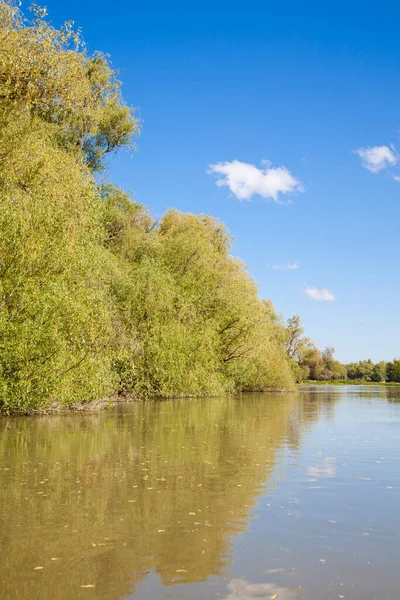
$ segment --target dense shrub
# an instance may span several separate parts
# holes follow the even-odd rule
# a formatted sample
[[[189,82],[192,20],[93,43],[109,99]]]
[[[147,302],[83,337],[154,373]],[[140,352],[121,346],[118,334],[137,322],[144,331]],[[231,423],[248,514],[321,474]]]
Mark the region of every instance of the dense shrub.
[[[57,31],[43,20],[43,11],[37,10],[31,23],[25,20],[14,3],[0,0],[0,409],[4,412],[27,412],[56,402],[66,405],[120,392],[144,396],[219,394],[231,391],[288,387],[292,385],[291,369],[284,348],[284,330],[271,305],[260,300],[255,284],[239,261],[230,255],[230,237],[222,225],[211,218],[170,211],[156,224],[146,210],[113,185],[96,183],[95,173],[103,169],[106,154],[130,143],[139,126],[132,110],[123,103],[115,73],[102,55],[87,56],[83,44],[69,24]]]

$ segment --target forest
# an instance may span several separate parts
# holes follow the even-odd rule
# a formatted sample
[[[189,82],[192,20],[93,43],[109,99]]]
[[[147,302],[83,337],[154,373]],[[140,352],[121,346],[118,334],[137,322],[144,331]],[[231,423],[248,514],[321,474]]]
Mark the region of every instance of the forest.
[[[33,6],[29,20],[12,0],[0,0],[0,412],[25,414],[54,407],[66,407],[121,395],[140,398],[217,395],[245,391],[292,389],[302,379],[361,377],[400,380],[399,360],[385,365],[340,366],[329,349],[321,354],[295,327],[297,316],[285,323],[269,300],[260,299],[257,286],[241,261],[231,255],[231,237],[224,225],[211,217],[170,210],[159,220],[153,219],[148,208],[136,202],[135,198],[107,180],[107,157],[121,148],[134,148],[142,125],[135,112],[123,99],[117,72],[103,53],[88,54],[81,36],[70,21],[57,30],[46,19],[46,10]]]
[[[0,1],[0,341],[0,410],[5,413],[26,413],[55,406],[69,406],[122,394],[141,398],[224,394],[242,390],[290,389],[294,384],[291,363],[285,351],[286,328],[270,302],[259,298],[257,286],[241,261],[231,255],[231,237],[224,225],[207,215],[184,214],[172,209],[156,222],[147,208],[107,180],[106,159],[121,147],[134,148],[141,125],[134,110],[123,101],[119,76],[102,53],[88,55],[81,36],[69,22],[57,30],[46,19],[46,10],[34,7],[29,21],[14,2]]]
[[[309,338],[304,335],[304,330],[301,324],[300,317],[297,315],[287,320],[286,333],[286,351],[289,358],[292,362],[292,367],[297,383],[307,380],[316,381],[348,381],[353,382],[400,383],[400,359],[394,359],[390,362],[382,361],[374,364],[371,359],[360,361],[356,363],[342,364],[334,358],[334,348],[328,346],[322,353]]]

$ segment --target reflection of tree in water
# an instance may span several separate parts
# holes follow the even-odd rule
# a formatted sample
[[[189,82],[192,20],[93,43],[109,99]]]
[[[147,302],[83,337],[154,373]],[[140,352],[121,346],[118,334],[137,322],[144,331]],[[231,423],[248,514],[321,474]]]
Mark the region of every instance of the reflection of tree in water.
[[[78,599],[88,597],[83,585],[96,585],[96,598],[115,599],[130,593],[150,569],[158,572],[163,583],[204,581],[211,575],[220,575],[228,563],[232,536],[247,529],[250,510],[256,502],[265,481],[272,480],[277,451],[289,441],[299,443],[301,431],[319,418],[318,404],[297,394],[253,394],[235,398],[122,405],[112,413],[3,421],[3,433],[0,439],[0,465],[11,470],[2,472],[0,527],[3,543],[3,558],[0,568],[0,596],[5,598]],[[33,571],[35,566],[43,566],[42,571]]]
[[[400,386],[387,384],[385,385],[362,385],[332,386],[324,386],[322,391],[320,386],[314,386],[308,393],[318,399],[318,403],[324,403],[332,401],[332,405],[338,400],[348,400],[355,396],[357,400],[371,400],[378,399],[393,402],[400,401]]]
[[[340,397],[337,391],[321,391],[316,386],[313,388],[304,388],[296,394],[296,400],[289,415],[287,437],[289,443],[296,448],[300,446],[302,437],[307,430],[311,428],[316,421],[322,419],[329,421],[334,419],[335,411],[335,406]]]
[[[389,402],[400,402],[400,386],[391,386],[393,387],[389,387],[385,388],[386,393],[386,397]]]

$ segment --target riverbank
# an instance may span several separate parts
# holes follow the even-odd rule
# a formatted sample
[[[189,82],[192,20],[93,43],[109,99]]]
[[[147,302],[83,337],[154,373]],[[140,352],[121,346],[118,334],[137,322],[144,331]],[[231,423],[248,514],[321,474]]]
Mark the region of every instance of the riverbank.
[[[84,403],[78,403],[67,405],[55,402],[48,405],[24,412],[18,411],[5,412],[0,410],[0,417],[20,417],[35,416],[58,415],[70,415],[76,413],[95,413],[111,409],[118,404],[129,404],[133,403],[144,404],[155,401],[164,402],[171,400],[183,400],[192,401],[202,399],[209,399],[214,400],[231,397],[243,394],[251,395],[259,393],[272,394],[292,394],[299,390],[299,386],[291,388],[271,388],[263,390],[253,390],[239,391],[232,393],[213,395],[208,394],[200,395],[181,395],[161,396],[157,395],[146,397],[123,395],[115,395],[98,399]]]
[[[400,382],[377,382],[358,380],[324,380],[320,381],[316,380],[308,380],[301,383],[300,386],[309,385],[333,385],[337,386],[352,385],[358,385],[381,386],[387,387],[390,386],[400,386]]]
[[[19,411],[11,412],[0,412],[0,417],[22,417],[27,416],[68,415],[76,413],[95,413],[111,409],[118,404],[143,403],[156,400],[162,402],[170,400],[183,400],[192,401],[201,398],[215,399],[219,398],[244,394],[266,393],[270,394],[274,393],[281,394],[293,393],[305,387],[314,386],[360,386],[400,387],[400,383],[396,382],[370,382],[359,380],[343,380],[339,381],[327,380],[307,380],[298,385],[297,387],[289,389],[276,389],[272,388],[263,390],[248,391],[239,391],[234,394],[204,395],[193,395],[189,396],[177,395],[165,397],[166,396],[154,396],[147,398],[136,396],[132,396],[116,395],[98,399],[89,402],[66,405],[55,402],[47,406],[24,412]]]

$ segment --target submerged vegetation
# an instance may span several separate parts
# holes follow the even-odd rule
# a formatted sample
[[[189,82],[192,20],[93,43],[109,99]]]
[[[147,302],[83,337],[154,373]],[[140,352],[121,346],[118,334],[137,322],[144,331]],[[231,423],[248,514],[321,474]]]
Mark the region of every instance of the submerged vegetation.
[[[45,21],[45,10],[34,8],[32,21],[27,21],[13,1],[0,1],[0,412],[25,413],[57,403],[66,406],[120,393],[142,397],[217,394],[242,390],[292,388],[294,377],[290,359],[285,351],[286,330],[270,302],[260,300],[256,285],[241,262],[230,255],[230,236],[222,224],[209,217],[168,211],[159,222],[153,220],[148,210],[112,184],[101,182],[97,174],[105,171],[105,157],[122,146],[130,146],[140,127],[134,111],[123,102],[116,72],[102,54],[88,55],[80,37],[69,22],[58,31]]]

